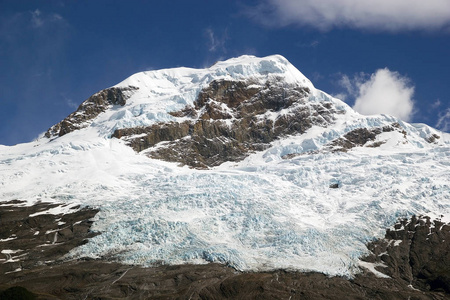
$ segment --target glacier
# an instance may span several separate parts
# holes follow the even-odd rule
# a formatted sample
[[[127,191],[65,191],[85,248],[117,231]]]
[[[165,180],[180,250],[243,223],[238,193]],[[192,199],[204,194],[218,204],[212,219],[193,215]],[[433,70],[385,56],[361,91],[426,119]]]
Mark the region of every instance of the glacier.
[[[383,237],[386,228],[394,224],[398,218],[414,215],[450,216],[450,135],[423,124],[409,124],[388,115],[363,116],[355,112],[345,103],[315,88],[312,83],[283,57],[277,55],[263,58],[244,56],[217,63],[206,69],[178,68],[138,73],[120,83],[116,87],[137,86],[139,90],[131,95],[124,106],[114,106],[94,119],[90,126],[53,139],[42,137],[33,142],[11,146],[0,146],[0,200],[7,201],[15,199],[26,200],[30,205],[39,201],[60,203],[68,209],[77,205],[98,207],[100,211],[95,218],[92,229],[102,233],[67,255],[68,259],[87,257],[117,260],[130,264],[150,265],[218,262],[238,269],[255,271],[281,269],[322,272],[331,275],[351,276],[360,270],[359,258],[367,253],[366,242]],[[201,89],[216,79],[239,80],[250,79],[258,86],[271,78],[310,89],[309,102],[331,102],[342,111],[330,127],[314,126],[301,135],[287,136],[271,143],[269,149],[251,154],[242,161],[225,163],[207,170],[198,170],[150,158],[143,153],[136,153],[121,140],[110,137],[115,129],[136,126],[146,126],[160,122],[178,121],[168,113],[192,105]],[[376,138],[382,143],[379,148],[357,147],[345,152],[324,151],[326,144],[355,129],[385,126],[397,122],[404,132],[384,132]],[[425,139],[434,134],[441,137],[431,144]],[[340,188],[329,188],[337,182]]]

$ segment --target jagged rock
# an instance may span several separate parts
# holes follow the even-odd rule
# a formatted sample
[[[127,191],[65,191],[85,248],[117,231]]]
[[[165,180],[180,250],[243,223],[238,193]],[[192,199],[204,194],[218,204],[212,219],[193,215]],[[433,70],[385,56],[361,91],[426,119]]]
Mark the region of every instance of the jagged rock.
[[[384,142],[380,141],[370,144],[366,144],[371,141],[375,141],[378,135],[384,132],[388,132],[397,131],[403,134],[406,139],[406,133],[401,127],[398,123],[392,123],[391,125],[382,127],[377,127],[369,129],[365,128],[358,128],[351,131],[345,134],[344,136],[333,141],[330,144],[327,148],[333,151],[338,151],[345,152],[355,147],[367,146],[368,147],[377,147],[381,146]]]
[[[161,123],[146,127],[119,129],[114,132],[113,137],[122,138],[138,153],[146,149],[146,154],[153,158],[176,162],[196,168],[206,168],[219,165],[227,161],[239,161],[246,157],[249,152],[265,150],[276,138],[286,135],[303,133],[314,125],[326,126],[334,121],[334,116],[337,112],[331,103],[306,103],[309,92],[308,88],[296,86],[286,86],[275,80],[266,82],[265,86],[259,86],[250,81],[236,81],[216,80],[200,92],[193,107],[185,107],[182,111],[172,112],[171,115],[179,118],[188,117],[192,119],[180,122]],[[270,112],[279,112],[286,110],[275,119],[271,118]]]
[[[369,244],[368,248],[373,253],[364,260],[378,263],[383,263],[386,267],[376,267],[379,271],[395,279],[405,280],[405,284],[411,284],[416,288],[425,291],[443,291],[450,294],[450,224],[445,224],[439,220],[432,221],[429,217],[414,217],[410,219],[404,219],[394,226],[393,230],[387,230],[385,239],[379,240]]]
[[[87,127],[93,119],[112,105],[120,105],[122,106],[126,104],[126,100],[132,95],[134,91],[138,89],[137,87],[130,86],[126,88],[122,88],[114,87],[103,90],[91,96],[80,105],[76,111],[57,124],[48,129],[45,135],[48,138],[62,136],[75,130]]]

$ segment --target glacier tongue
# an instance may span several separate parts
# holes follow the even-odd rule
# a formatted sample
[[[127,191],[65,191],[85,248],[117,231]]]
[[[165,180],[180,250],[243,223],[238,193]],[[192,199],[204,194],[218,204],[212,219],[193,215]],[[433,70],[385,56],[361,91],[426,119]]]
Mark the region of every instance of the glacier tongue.
[[[72,259],[85,256],[120,260],[127,263],[144,265],[219,262],[244,270],[290,269],[318,271],[333,275],[350,275],[357,271],[358,258],[367,251],[365,243],[384,234],[384,229],[401,217],[427,213],[450,215],[450,136],[423,125],[411,125],[388,116],[364,117],[354,112],[344,103],[314,88],[310,81],[281,56],[261,58],[245,56],[216,64],[205,70],[181,68],[137,73],[116,86],[134,86],[139,88],[123,107],[114,106],[97,116],[90,126],[51,140],[43,138],[31,143],[8,147],[0,146],[0,200],[49,201],[94,206],[101,209],[92,228],[102,233],[69,254]],[[253,78],[258,86],[270,77],[282,79],[287,83],[306,87],[310,90],[309,101],[330,102],[340,111],[333,125],[328,127],[313,126],[302,135],[286,136],[271,143],[268,149],[250,155],[240,162],[228,162],[208,170],[196,170],[149,158],[135,152],[122,141],[110,137],[114,129],[148,125],[175,120],[169,113],[194,102],[200,90],[216,79],[239,80]],[[333,141],[356,129],[388,126],[397,123],[400,130],[381,132],[373,142],[379,144],[379,148],[357,147],[346,152],[322,151]]]

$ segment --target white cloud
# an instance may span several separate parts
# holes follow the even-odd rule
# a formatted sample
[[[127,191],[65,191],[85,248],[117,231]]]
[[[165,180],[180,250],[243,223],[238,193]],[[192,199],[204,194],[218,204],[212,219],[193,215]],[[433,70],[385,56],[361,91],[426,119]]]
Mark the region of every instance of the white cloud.
[[[441,99],[437,99],[432,105],[432,109],[436,109],[437,108],[442,104],[440,100]]]
[[[206,36],[207,40],[208,51],[210,52],[214,52],[221,51],[225,53],[226,51],[225,47],[225,43],[228,37],[227,35],[227,31],[226,31],[220,36],[217,35],[211,28],[207,28],[206,30],[205,28],[204,35]]]
[[[30,12],[31,14],[31,20],[30,18],[31,27],[35,29],[42,28],[58,26],[66,26],[68,25],[65,19],[59,14],[54,13],[52,14],[44,12],[38,9],[35,10]]]
[[[65,102],[67,106],[74,110],[78,108],[79,104],[80,103],[77,103],[71,99],[67,97],[63,94],[61,94],[61,95]]]
[[[332,96],[343,101],[346,101],[348,97],[348,94],[346,93],[336,93],[338,94],[333,94]]]
[[[355,85],[348,76],[344,74],[340,79],[339,78],[338,84],[346,90],[348,94],[354,94]]]
[[[37,10],[31,12],[31,22],[33,27],[37,28],[41,27],[44,23],[44,22],[41,16],[41,11],[39,9],[35,9]]]
[[[379,0],[375,1],[365,0],[266,0],[261,4],[246,13],[267,25],[274,26],[284,26],[293,24],[303,26],[308,26],[325,30],[335,27],[340,28],[344,27],[351,28],[394,31],[413,30],[437,30],[450,28],[450,0]]]
[[[443,131],[448,132],[450,131],[450,108],[447,108],[445,111],[439,114],[439,118],[437,123],[436,123],[435,127]]]
[[[297,46],[301,48],[316,48],[319,46],[320,42],[317,40],[312,40],[314,41],[305,42],[301,42],[297,43]]]
[[[358,90],[358,94],[353,107],[359,113],[367,115],[378,114],[386,114],[394,116],[406,121],[410,120],[413,114],[414,104],[412,97],[414,93],[414,87],[410,85],[409,79],[400,75],[398,72],[391,71],[386,68],[377,70],[368,80],[362,83],[356,83]]]

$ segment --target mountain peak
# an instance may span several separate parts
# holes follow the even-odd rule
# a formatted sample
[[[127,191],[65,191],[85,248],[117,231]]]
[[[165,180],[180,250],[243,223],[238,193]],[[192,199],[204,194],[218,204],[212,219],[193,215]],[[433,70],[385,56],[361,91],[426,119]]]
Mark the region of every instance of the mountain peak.
[[[78,110],[48,130],[44,136],[50,138],[64,135],[75,130],[88,127],[92,124],[101,124],[102,130],[98,135],[111,137],[116,129],[130,128],[142,126],[150,126],[156,123],[175,121],[173,113],[183,109],[188,106],[194,106],[194,103],[203,89],[207,89],[213,82],[245,82],[248,87],[252,88],[264,86],[267,82],[278,82],[281,88],[295,85],[311,92],[316,90],[311,82],[299,71],[282,56],[276,55],[261,58],[246,55],[220,62],[206,69],[178,68],[166,69],[136,73],[118,84],[95,94],[81,104]],[[117,105],[124,106],[118,110]]]
[[[45,136],[49,138],[58,137],[84,128],[95,132],[92,136],[120,139],[135,150],[151,157],[200,168],[207,168],[219,165],[225,162],[242,160],[252,152],[265,150],[275,141],[291,136],[303,135],[313,128],[322,135],[313,137],[295,149],[282,153],[281,157],[290,157],[310,151],[347,151],[355,147],[424,147],[428,144],[444,143],[447,139],[440,139],[441,134],[431,128],[415,127],[389,116],[377,116],[367,117],[359,115],[344,103],[315,88],[311,82],[283,56],[275,55],[261,58],[245,55],[218,62],[206,69],[179,68],[166,69],[136,73],[115,86],[96,93],[80,105],[78,110],[48,130]]]
[[[69,257],[101,257],[141,265],[218,262],[243,270],[287,269],[312,270],[334,275],[351,275],[359,272],[360,256],[367,253],[365,242],[379,236],[400,217],[432,213],[450,215],[448,194],[450,178],[450,136],[425,125],[410,124],[386,115],[362,116],[341,101],[315,88],[299,71],[279,55],[262,58],[244,56],[218,63],[206,69],[175,68],[137,73],[117,85],[94,94],[73,113],[50,129],[46,136],[32,143],[0,148],[0,198],[7,200],[19,199],[30,204],[41,201],[58,202],[61,210],[81,204],[100,208],[92,229],[101,233],[70,253]]]

